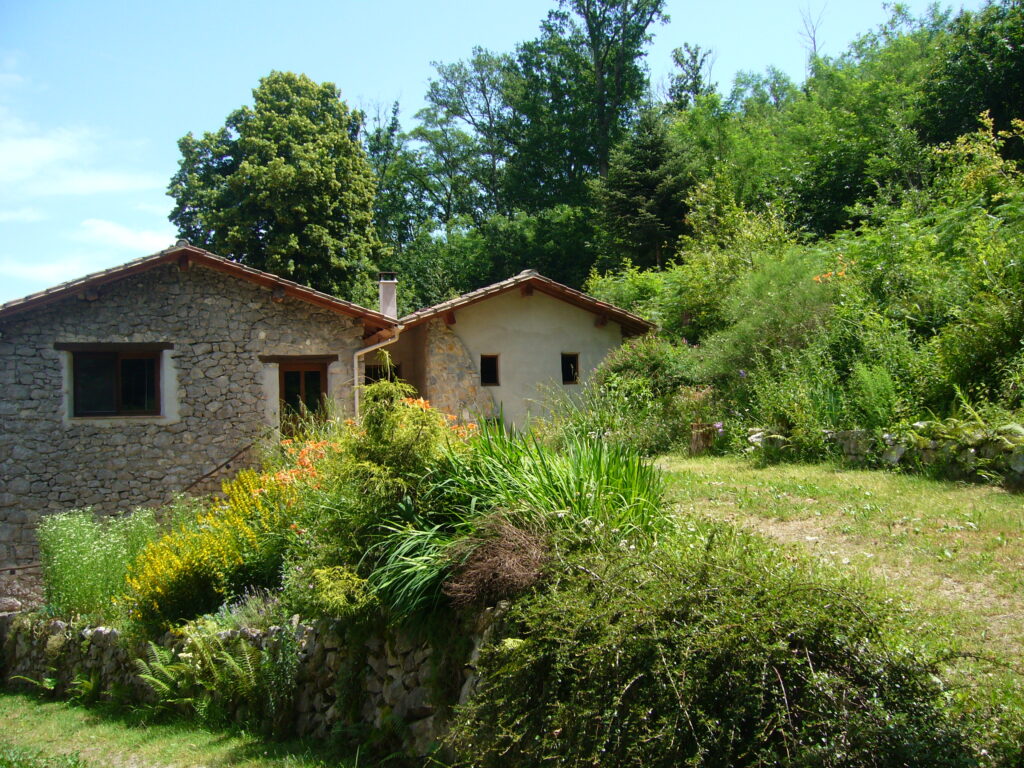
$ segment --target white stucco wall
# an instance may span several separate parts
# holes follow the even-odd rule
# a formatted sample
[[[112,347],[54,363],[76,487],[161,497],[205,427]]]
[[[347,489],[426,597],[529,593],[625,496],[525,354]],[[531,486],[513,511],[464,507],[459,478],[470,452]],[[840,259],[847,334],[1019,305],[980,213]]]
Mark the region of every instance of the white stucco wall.
[[[596,316],[590,312],[537,291],[525,297],[516,289],[456,310],[456,323],[448,329],[458,335],[469,352],[479,373],[480,355],[499,355],[499,386],[488,387],[496,405],[503,409],[506,424],[524,427],[532,414],[539,415],[542,411],[540,404],[546,390],[554,389],[576,391],[580,385],[562,385],[561,356],[565,352],[579,354],[580,384],[584,382],[608,352],[623,343],[621,327],[612,321],[601,327],[595,325]]]

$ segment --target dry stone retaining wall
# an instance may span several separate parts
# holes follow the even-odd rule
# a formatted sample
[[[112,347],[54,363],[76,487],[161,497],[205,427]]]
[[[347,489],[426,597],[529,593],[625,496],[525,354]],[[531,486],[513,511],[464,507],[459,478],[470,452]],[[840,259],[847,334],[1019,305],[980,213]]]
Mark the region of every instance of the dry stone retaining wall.
[[[260,361],[259,355],[340,355],[333,367],[332,397],[342,411],[351,401],[351,353],[360,343],[363,329],[355,320],[288,297],[275,303],[268,289],[196,265],[184,272],[173,265],[164,265],[104,286],[93,301],[73,297],[0,319],[0,565],[32,562],[37,553],[33,529],[42,513],[88,506],[105,513],[162,504],[256,440],[268,427],[267,379],[277,368]],[[164,417],[102,418],[69,418],[66,388],[70,352],[55,350],[54,343],[173,343],[161,361],[175,370],[173,391],[163,392]],[[209,490],[218,483],[215,476],[197,490]]]
[[[358,704],[356,721],[375,729],[398,727],[407,751],[422,755],[429,751],[446,730],[446,716],[453,704],[464,702],[474,692],[479,647],[490,638],[502,608],[483,610],[470,632],[468,657],[445,666],[459,675],[457,701],[437,701],[449,687],[436,678],[442,671],[437,648],[401,632],[388,631],[368,637],[359,648],[346,647],[344,638],[332,621],[308,625],[298,623],[265,631],[231,630],[221,633],[224,638],[241,635],[256,647],[265,648],[278,632],[294,632],[299,648],[299,664],[293,710],[290,719],[294,735],[324,739],[338,724],[353,725],[347,704],[354,697]],[[75,679],[94,679],[103,696],[119,689],[135,702],[153,702],[153,693],[139,677],[133,659],[144,657],[145,643],[129,647],[116,630],[102,627],[75,628],[60,620],[45,620],[29,614],[0,614],[0,683],[9,687],[35,687],[24,679],[40,681],[50,677],[58,695],[66,695]],[[169,634],[159,640],[166,648],[180,644],[181,639]],[[236,716],[246,703],[234,702]],[[346,674],[351,665],[356,665],[355,675]],[[357,685],[356,691],[345,690],[347,685]]]

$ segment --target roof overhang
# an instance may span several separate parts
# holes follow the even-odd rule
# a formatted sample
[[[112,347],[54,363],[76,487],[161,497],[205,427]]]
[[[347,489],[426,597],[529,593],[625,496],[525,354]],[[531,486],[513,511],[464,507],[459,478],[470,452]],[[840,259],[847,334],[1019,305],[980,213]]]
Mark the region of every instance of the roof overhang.
[[[104,285],[167,264],[174,264],[183,270],[196,266],[212,269],[269,289],[273,300],[279,301],[289,297],[363,321],[366,334],[372,334],[397,325],[397,321],[382,314],[267,272],[261,271],[224,258],[192,245],[177,245],[158,253],[128,262],[122,265],[88,275],[22,298],[0,305],[0,319],[43,306],[77,295],[88,297]]]
[[[517,289],[526,297],[534,290],[586,310],[597,316],[595,323],[600,326],[610,321],[619,324],[625,336],[638,336],[655,329],[654,324],[621,308],[600,300],[545,277],[532,270],[527,270],[516,276],[413,313],[401,319],[401,324],[406,328],[414,327],[437,317],[449,316],[457,310]]]

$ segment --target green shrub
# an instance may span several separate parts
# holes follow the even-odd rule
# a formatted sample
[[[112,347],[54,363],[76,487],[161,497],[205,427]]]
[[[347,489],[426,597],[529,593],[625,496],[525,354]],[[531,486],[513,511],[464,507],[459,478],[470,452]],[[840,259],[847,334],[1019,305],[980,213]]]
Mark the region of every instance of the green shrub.
[[[289,539],[295,538],[292,507],[306,485],[316,480],[317,471],[311,457],[324,455],[326,448],[319,444],[309,444],[299,451],[300,461],[291,469],[265,474],[244,469],[233,479],[224,483],[225,498],[213,501],[207,509],[200,508],[195,516],[183,516],[175,527],[161,537],[148,543],[131,563],[125,580],[126,588],[120,601],[133,622],[154,630],[216,610],[225,601],[242,594],[246,588],[276,586],[280,578],[280,568]]]
[[[117,517],[98,517],[89,510],[78,510],[46,516],[40,522],[37,532],[43,576],[45,600],[52,611],[63,617],[84,616],[96,621],[110,620],[115,614],[113,599],[124,591],[126,569],[142,549],[157,536],[157,524],[153,511],[140,509],[131,514]]]
[[[900,620],[883,603],[814,572],[811,565],[728,528],[696,524],[686,538],[640,555],[616,549],[565,561],[553,587],[516,602],[499,633],[480,656],[481,681],[475,697],[459,711],[450,740],[464,765],[505,767],[553,764],[564,766],[792,766],[969,765],[974,759],[966,726],[949,713],[937,663],[908,644]]]
[[[692,358],[687,355],[685,344],[681,347],[674,345],[666,339],[650,334],[626,341],[623,345],[611,351],[594,372],[594,381],[599,387],[612,378],[641,378],[646,380],[652,392],[657,396],[674,393],[684,386],[693,383]]]
[[[848,386],[848,398],[851,414],[855,421],[854,426],[867,429],[878,429],[894,425],[898,420],[901,408],[896,385],[886,369],[878,365],[871,365],[858,361],[853,368]]]
[[[292,564],[286,568],[283,583],[282,601],[289,612],[308,618],[325,617],[346,620],[357,619],[375,605],[372,593],[368,590],[366,580],[360,577],[348,566],[315,567],[308,564]]]
[[[654,392],[649,379],[642,376],[637,377],[608,373],[602,377],[601,383],[590,380],[576,396],[556,395],[546,402],[547,411],[543,418],[532,423],[533,431],[547,444],[557,449],[574,440],[585,439],[600,439],[607,443],[632,449],[646,456],[662,453],[689,440],[691,422],[700,421],[707,410],[707,391],[689,387],[659,395]]]
[[[837,286],[830,280],[821,278],[825,272],[821,255],[816,252],[793,249],[781,260],[766,263],[737,282],[725,304],[728,327],[708,338],[703,349],[703,378],[721,385],[735,384],[742,371],[749,372],[775,354],[786,351],[803,349],[818,339],[833,313]]]
[[[547,414],[532,426],[544,441],[559,449],[566,440],[597,438],[635,450],[646,456],[662,453],[690,441],[691,424],[718,421],[718,407],[709,388],[689,385],[695,375],[696,351],[686,345],[676,346],[664,339],[650,335],[628,342],[609,354],[580,392],[571,397],[557,394],[547,402]]]
[[[773,365],[759,364],[749,376],[749,408],[747,415],[751,427],[763,427],[788,439],[787,451],[776,458],[813,459],[825,457],[834,449],[826,433],[841,426],[845,407],[842,386],[834,369],[823,351],[818,346],[806,349],[783,351],[773,356]]]

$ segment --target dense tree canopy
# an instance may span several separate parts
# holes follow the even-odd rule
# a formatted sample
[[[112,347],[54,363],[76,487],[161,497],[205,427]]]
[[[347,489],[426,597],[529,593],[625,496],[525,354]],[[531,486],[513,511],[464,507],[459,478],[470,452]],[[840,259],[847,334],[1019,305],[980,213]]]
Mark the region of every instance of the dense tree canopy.
[[[983,112],[989,112],[1001,132],[1024,115],[1021,3],[1003,0],[954,16],[935,7],[918,19],[897,4],[887,22],[855,39],[839,56],[824,57],[810,45],[805,79],[798,83],[771,65],[761,72],[742,72],[721,91],[710,77],[712,51],[694,42],[673,51],[674,72],[663,95],[653,92],[645,66],[646,47],[664,16],[664,0],[560,0],[540,24],[537,36],[504,53],[476,48],[466,60],[436,64],[422,110],[403,128],[397,104],[362,130],[361,117],[342,104],[333,85],[318,85],[301,76],[274,73],[257,87],[255,107],[238,109],[217,132],[181,139],[182,161],[170,189],[177,203],[172,218],[182,235],[235,258],[356,298],[372,265],[401,272],[403,309],[421,306],[531,267],[579,288],[592,268],[610,270],[624,263],[662,268],[694,258],[687,237],[721,245],[732,240],[728,223],[766,217],[800,240],[815,242],[859,227],[877,204],[898,202],[929,184],[938,171],[933,147],[975,130]],[[1009,158],[1024,155],[1019,139],[1002,144]]]
[[[180,140],[181,161],[168,189],[176,204],[170,217],[183,237],[225,256],[347,298],[367,300],[371,275],[381,247],[374,226],[375,178],[359,140],[362,118],[347,107],[333,83],[318,84],[303,75],[272,71],[253,92],[254,107],[243,107],[230,114],[222,128],[197,138],[190,133]]]

